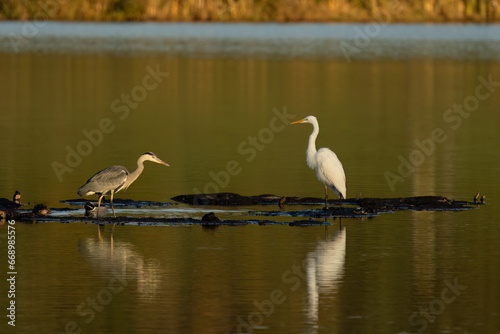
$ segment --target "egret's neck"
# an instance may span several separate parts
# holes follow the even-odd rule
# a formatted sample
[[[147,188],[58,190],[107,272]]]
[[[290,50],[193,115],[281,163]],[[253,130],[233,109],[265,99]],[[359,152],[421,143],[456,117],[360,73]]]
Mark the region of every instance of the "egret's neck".
[[[319,126],[317,122],[315,122],[310,124],[314,125],[313,126],[313,131],[310,136],[307,150],[306,155],[307,153],[307,162],[309,167],[313,169],[316,168],[317,163],[316,160],[316,155],[317,151],[315,142],[317,137],[319,133]]]

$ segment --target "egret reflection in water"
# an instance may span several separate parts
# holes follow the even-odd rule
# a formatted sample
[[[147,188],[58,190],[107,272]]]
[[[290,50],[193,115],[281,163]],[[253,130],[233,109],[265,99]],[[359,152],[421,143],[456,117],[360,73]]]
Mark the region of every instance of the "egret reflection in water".
[[[327,237],[326,240],[319,242],[314,251],[308,253],[306,263],[308,301],[307,306],[307,314],[308,322],[311,327],[309,333],[317,333],[319,320],[320,295],[331,295],[338,291],[338,287],[344,275],[344,271],[346,252],[346,231],[345,227],[331,235]]]

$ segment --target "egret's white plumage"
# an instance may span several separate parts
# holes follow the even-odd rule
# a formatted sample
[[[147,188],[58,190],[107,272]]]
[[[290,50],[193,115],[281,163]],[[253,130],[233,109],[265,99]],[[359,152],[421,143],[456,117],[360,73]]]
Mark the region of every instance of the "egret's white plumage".
[[[307,151],[307,163],[310,168],[315,170],[318,180],[325,185],[325,207],[327,204],[327,186],[342,199],[346,199],[346,180],[344,170],[342,164],[335,153],[328,148],[321,148],[316,151],[316,139],[319,133],[319,125],[316,116],[309,116],[301,120],[292,123],[290,124],[305,123],[309,123],[313,125],[313,131],[310,136]]]

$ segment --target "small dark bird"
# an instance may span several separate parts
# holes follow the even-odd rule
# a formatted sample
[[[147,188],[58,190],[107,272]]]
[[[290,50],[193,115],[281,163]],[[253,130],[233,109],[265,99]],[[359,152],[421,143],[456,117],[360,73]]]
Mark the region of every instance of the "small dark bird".
[[[485,197],[487,196],[483,195],[481,198],[481,203],[485,203]]]
[[[21,204],[21,193],[17,191],[15,191],[15,193],[13,197],[13,202],[19,205]]]
[[[477,203],[480,195],[480,192],[479,189],[477,193],[474,197],[474,203]]]
[[[282,197],[281,197],[278,204],[281,210],[282,209],[285,207],[286,197],[284,196]]]
[[[10,217],[11,217],[16,214],[17,210],[17,208],[21,206],[20,201],[21,198],[21,194],[17,191],[16,191],[13,197],[12,201],[6,198],[0,198],[0,220]]]
[[[46,216],[51,213],[51,210],[44,204],[38,204],[33,208],[32,213],[39,216]]]
[[[21,194],[17,191],[16,191],[13,197],[12,201],[6,198],[0,198],[0,208],[7,209],[11,209],[15,210],[22,205],[20,204]]]
[[[96,202],[87,202],[84,206],[85,212],[85,216],[95,218],[102,217],[106,216],[107,212],[107,208],[103,206],[104,207],[98,207],[98,203]]]

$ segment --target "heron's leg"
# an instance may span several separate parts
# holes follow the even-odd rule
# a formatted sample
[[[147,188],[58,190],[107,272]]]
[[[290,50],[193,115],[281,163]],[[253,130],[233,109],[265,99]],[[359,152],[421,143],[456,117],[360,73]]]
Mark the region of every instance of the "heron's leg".
[[[114,217],[116,217],[114,210],[113,203],[113,197],[114,191],[111,191],[111,198],[110,202]]]
[[[98,201],[98,209],[100,206],[101,200],[103,199],[104,195],[103,193],[99,198]]]
[[[99,197],[98,201],[98,205],[96,214],[96,218],[99,218],[99,211],[100,211],[99,209],[102,198],[103,200],[104,194],[103,194]]]

